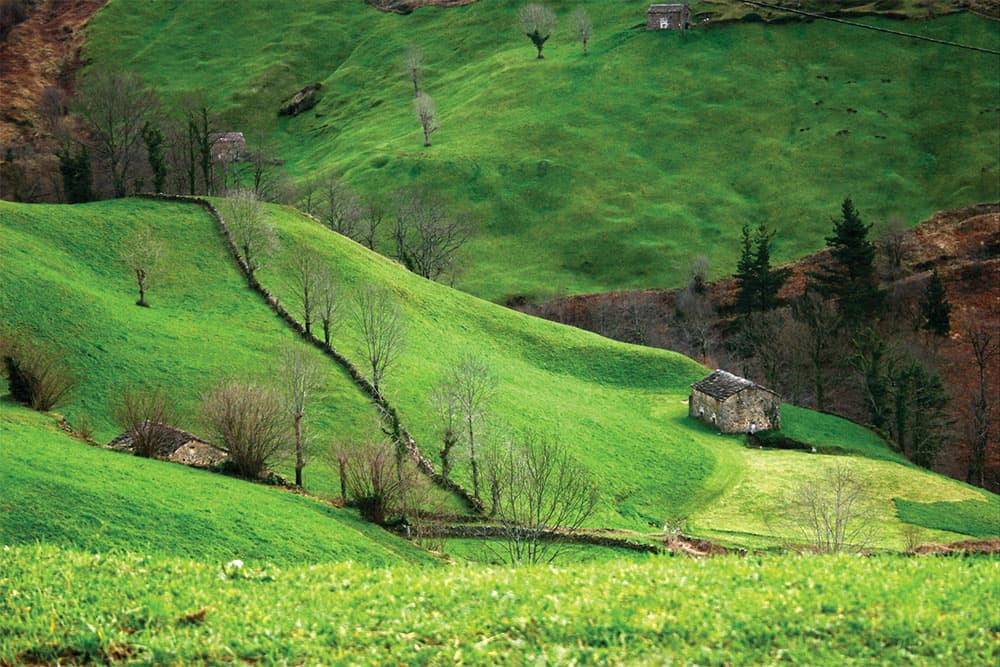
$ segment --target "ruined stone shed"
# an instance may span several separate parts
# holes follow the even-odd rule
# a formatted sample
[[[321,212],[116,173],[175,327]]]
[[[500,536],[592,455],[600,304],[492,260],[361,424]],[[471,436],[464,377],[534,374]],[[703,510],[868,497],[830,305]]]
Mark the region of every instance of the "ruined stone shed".
[[[755,432],[763,430],[780,430],[780,395],[749,380],[723,370],[717,370],[710,375],[693,385],[689,401],[689,415],[712,425],[724,433]]]
[[[196,467],[212,467],[220,465],[228,458],[228,451],[210,444],[192,434],[170,426],[164,426],[165,432],[156,454],[157,458]],[[107,444],[109,448],[119,450],[132,451],[134,434],[132,430],[120,435]]]
[[[646,26],[647,30],[687,30],[691,25],[691,12],[688,4],[651,4],[647,11],[647,21]]]

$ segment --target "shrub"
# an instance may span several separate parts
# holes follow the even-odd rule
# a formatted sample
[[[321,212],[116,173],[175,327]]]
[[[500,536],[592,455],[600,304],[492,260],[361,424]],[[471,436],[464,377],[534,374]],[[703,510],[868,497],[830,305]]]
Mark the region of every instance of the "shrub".
[[[67,399],[75,383],[75,378],[68,370],[61,355],[51,349],[15,338],[7,337],[0,344],[4,369],[7,375],[9,391],[15,401],[28,405],[38,411],[49,411]]]
[[[133,455],[143,457],[153,457],[170,452],[165,451],[171,442],[176,431],[170,424],[176,422],[171,403],[163,391],[158,388],[151,391],[145,390],[128,389],[123,393],[121,401],[113,410],[116,422],[127,431],[131,439]]]
[[[346,465],[346,484],[351,503],[358,508],[364,519],[380,525],[385,525],[390,516],[403,514],[407,492],[414,482],[412,470],[398,461],[396,448],[390,442],[369,442],[361,446],[348,457]]]
[[[216,437],[218,443],[227,449],[231,461],[239,475],[248,478],[257,478],[263,476],[269,463],[290,443],[285,412],[280,397],[274,389],[246,381],[229,380],[219,384],[202,398],[201,418]]]

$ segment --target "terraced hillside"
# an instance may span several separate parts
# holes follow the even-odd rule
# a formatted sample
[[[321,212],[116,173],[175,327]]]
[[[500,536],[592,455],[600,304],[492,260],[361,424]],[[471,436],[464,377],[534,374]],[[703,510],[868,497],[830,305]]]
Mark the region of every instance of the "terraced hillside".
[[[441,191],[455,210],[466,210],[481,223],[458,286],[490,300],[681,284],[695,256],[709,256],[716,276],[733,270],[742,224],[764,222],[777,230],[775,260],[788,261],[822,247],[831,212],[849,194],[872,222],[895,216],[913,223],[940,209],[997,199],[1000,142],[995,101],[1000,90],[1000,61],[991,55],[825,23],[702,25],[686,34],[643,31],[644,2],[583,2],[595,24],[589,57],[569,33],[569,2],[550,3],[565,20],[538,61],[528,40],[512,28],[518,0],[495,0],[453,8],[423,7],[408,15],[380,13],[362,3],[138,3],[116,0],[102,9],[90,24],[86,54],[93,63],[111,63],[135,70],[175,105],[184,93],[201,91],[223,118],[219,129],[240,130],[276,146],[288,171],[301,181],[337,174],[356,190],[385,198],[397,187],[419,184]],[[998,49],[1000,41],[993,22],[969,14],[916,22],[865,21],[937,38]],[[441,127],[426,150],[412,107],[412,88],[400,63],[408,42],[422,47],[426,64],[421,87],[435,99]],[[279,101],[314,81],[323,85],[317,107],[295,118],[277,118]]]

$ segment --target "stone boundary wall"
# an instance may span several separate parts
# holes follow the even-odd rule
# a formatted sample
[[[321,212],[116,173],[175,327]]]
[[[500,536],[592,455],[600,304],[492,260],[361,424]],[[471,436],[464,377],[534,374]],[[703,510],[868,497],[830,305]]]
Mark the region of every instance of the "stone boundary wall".
[[[216,221],[233,258],[251,289],[261,295],[271,309],[305,340],[339,364],[348,374],[354,383],[372,400],[388,428],[387,432],[396,442],[397,446],[402,445],[410,459],[421,473],[427,476],[437,486],[460,497],[470,510],[483,512],[483,503],[454,481],[436,472],[433,463],[422,454],[414,439],[402,423],[396,410],[349,359],[311,333],[307,333],[304,327],[252,273],[237,247],[226,223],[218,209],[209,201],[201,197],[160,193],[136,195],[141,198],[164,201],[188,203],[200,206]],[[305,216],[318,224],[323,225],[312,216]]]

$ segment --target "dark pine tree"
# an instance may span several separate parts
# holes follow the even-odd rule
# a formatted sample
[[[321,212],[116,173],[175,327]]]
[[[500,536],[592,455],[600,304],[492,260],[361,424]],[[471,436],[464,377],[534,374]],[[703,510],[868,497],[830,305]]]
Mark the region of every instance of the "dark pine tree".
[[[743,226],[741,243],[742,247],[735,277],[738,290],[736,300],[737,310],[745,315],[755,311],[764,312],[779,306],[777,294],[790,275],[790,270],[786,268],[772,270],[770,261],[771,249],[771,241],[775,232],[769,231],[763,224],[758,226],[752,236],[748,226]]]
[[[841,220],[834,220],[833,236],[826,237],[826,244],[830,249],[832,263],[811,274],[811,286],[825,296],[835,298],[841,315],[845,322],[853,327],[859,326],[877,311],[884,301],[884,292],[879,289],[874,265],[875,247],[868,237],[872,225],[863,223],[850,198],[843,200]]]
[[[951,307],[947,299],[946,291],[937,271],[934,270],[924,290],[919,304],[924,321],[921,327],[937,336],[946,337],[950,332],[950,313]]]
[[[59,170],[62,178],[64,194],[66,201],[72,204],[93,201],[95,197],[92,188],[92,174],[89,153],[86,146],[82,146],[78,152],[73,153],[68,150],[59,153]]]

